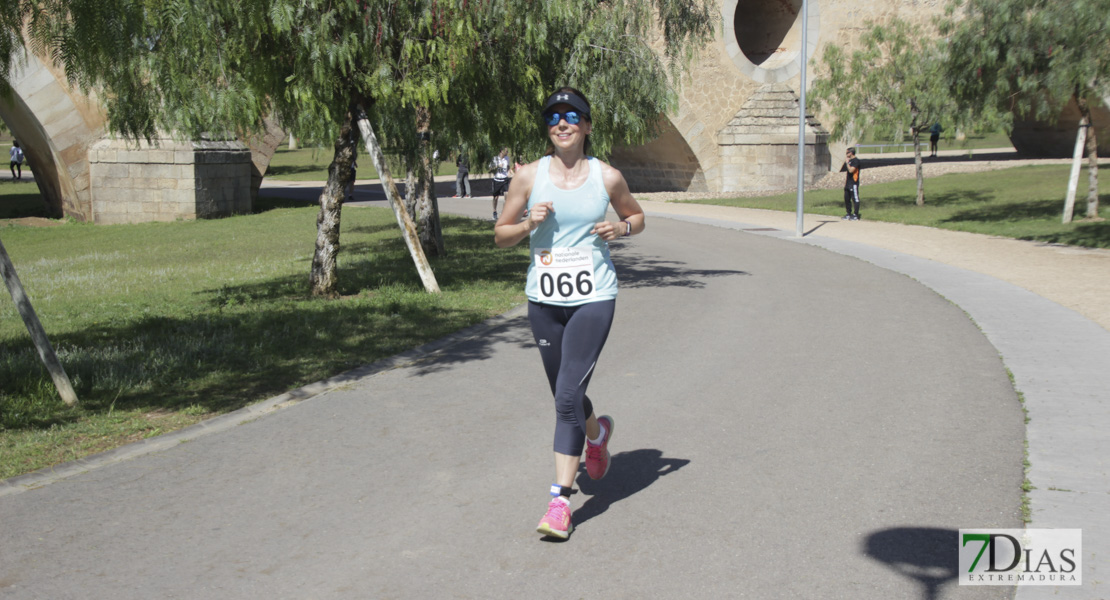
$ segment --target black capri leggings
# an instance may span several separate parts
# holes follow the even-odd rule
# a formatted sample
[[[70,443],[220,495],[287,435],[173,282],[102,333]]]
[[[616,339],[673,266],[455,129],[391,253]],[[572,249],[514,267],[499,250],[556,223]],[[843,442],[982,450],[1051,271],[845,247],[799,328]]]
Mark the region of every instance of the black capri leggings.
[[[528,315],[555,401],[556,411],[556,425],[554,439],[554,452],[580,457],[585,443],[586,421],[593,411],[592,404],[585,393],[598,358],[609,334],[615,311],[615,300],[606,300],[570,307],[559,306],[530,302]]]

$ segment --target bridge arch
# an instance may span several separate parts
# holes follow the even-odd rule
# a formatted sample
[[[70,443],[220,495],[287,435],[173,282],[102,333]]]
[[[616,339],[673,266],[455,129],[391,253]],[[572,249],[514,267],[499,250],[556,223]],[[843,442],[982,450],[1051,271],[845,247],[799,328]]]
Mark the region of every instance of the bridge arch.
[[[776,83],[785,82],[799,76],[801,69],[800,57],[803,53],[801,42],[803,20],[801,16],[803,0],[726,0],[724,7],[722,41],[733,64],[743,73],[758,83]],[[804,52],[805,60],[809,61],[816,49],[821,28],[819,3],[811,0],[807,5],[807,47]]]
[[[104,136],[105,117],[93,99],[69,86],[64,74],[48,65],[31,53],[23,53],[8,77],[13,92],[10,98],[0,98],[0,115],[23,149],[29,165],[33,168],[36,182],[53,217],[68,215],[81,220],[92,220],[93,216],[90,188],[88,152],[89,146]]]

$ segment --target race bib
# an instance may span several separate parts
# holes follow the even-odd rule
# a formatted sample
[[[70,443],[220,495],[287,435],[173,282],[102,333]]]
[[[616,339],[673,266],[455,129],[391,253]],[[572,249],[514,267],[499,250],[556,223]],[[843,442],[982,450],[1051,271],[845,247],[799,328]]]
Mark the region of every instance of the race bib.
[[[536,249],[534,253],[534,262],[538,277],[540,300],[571,301],[579,301],[593,298],[596,292],[594,278],[593,249],[589,247],[573,247],[571,248],[546,248]]]

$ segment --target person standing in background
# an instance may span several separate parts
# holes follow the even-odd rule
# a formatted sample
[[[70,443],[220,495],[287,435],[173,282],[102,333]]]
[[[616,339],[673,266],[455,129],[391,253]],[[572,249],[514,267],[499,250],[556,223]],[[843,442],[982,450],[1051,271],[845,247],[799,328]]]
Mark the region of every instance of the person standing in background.
[[[931,157],[935,157],[937,156],[940,133],[944,130],[939,123],[935,123],[930,129],[930,145]]]
[[[457,171],[456,182],[456,194],[452,197],[457,198],[462,197],[471,198],[471,190],[469,178],[469,165],[468,158],[465,153],[460,152],[456,160]],[[465,187],[465,195],[464,192],[464,185]]]
[[[21,166],[24,160],[24,154],[18,142],[13,140],[13,145],[10,151],[10,166],[13,178],[17,180],[21,179]]]
[[[859,189],[860,181],[860,162],[856,155],[854,148],[850,147],[846,151],[846,162],[847,176],[844,191],[844,202],[846,210],[846,215],[841,219],[856,221],[860,219],[859,213],[860,205]]]

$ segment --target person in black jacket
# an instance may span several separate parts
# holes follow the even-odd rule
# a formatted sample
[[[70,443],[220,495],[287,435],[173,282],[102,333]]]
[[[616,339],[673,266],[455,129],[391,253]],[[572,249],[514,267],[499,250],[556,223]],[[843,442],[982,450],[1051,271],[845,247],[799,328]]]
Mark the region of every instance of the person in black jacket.
[[[856,155],[854,148],[850,147],[846,151],[846,162],[847,176],[844,191],[844,201],[846,210],[846,214],[841,220],[859,220],[860,197],[859,196],[860,174],[860,162]]]
[[[452,197],[457,198],[462,197],[471,198],[471,190],[469,178],[469,163],[466,154],[460,152],[456,160],[457,171],[456,184],[456,194]],[[464,186],[465,188],[465,196],[464,193]]]

